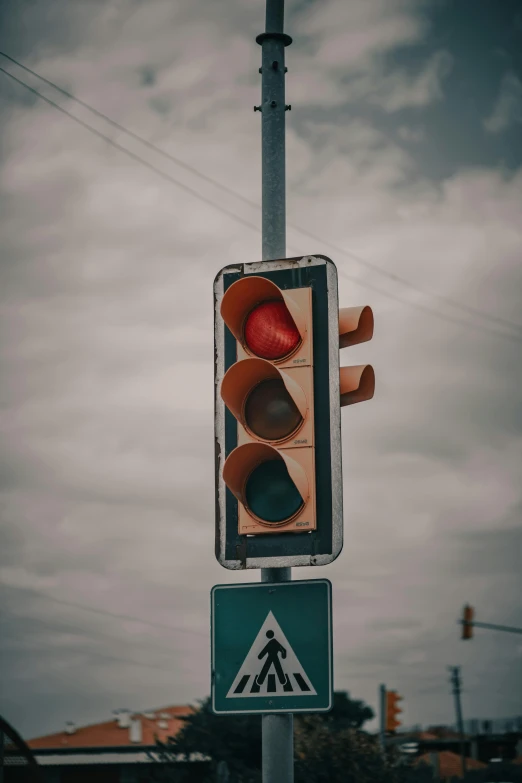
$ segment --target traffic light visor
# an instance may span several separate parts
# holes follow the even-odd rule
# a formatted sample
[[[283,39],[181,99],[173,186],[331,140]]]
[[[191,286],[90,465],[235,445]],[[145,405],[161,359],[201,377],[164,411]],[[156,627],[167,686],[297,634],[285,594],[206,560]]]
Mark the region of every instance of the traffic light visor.
[[[372,365],[361,365],[357,366],[340,367],[340,401],[341,407],[367,400],[373,398],[375,389],[375,374]]]
[[[368,306],[359,307],[341,308],[339,311],[339,347],[342,348],[358,344],[372,339],[374,331],[374,321],[372,309]]]
[[[288,373],[279,370],[267,360],[251,358],[238,362],[231,367],[224,376],[221,388],[222,399],[238,421],[255,436],[270,442],[276,442],[288,438],[299,429],[304,420],[307,410],[307,401],[303,389]]]
[[[223,474],[224,482],[251,515],[265,525],[277,525],[287,523],[301,510],[308,499],[309,493],[308,483],[305,471],[292,457],[265,444],[251,443],[237,447],[229,456],[225,463]]]
[[[225,292],[221,305],[221,316],[235,337],[251,355],[275,361],[283,360],[294,352],[300,345],[306,330],[306,322],[305,315],[293,297],[265,278],[254,276],[247,276],[237,281]]]
[[[402,709],[398,706],[398,702],[403,700],[403,697],[399,695],[396,691],[390,691],[387,693],[388,705],[389,709],[395,713],[401,713]]]
[[[399,695],[396,691],[386,691],[386,703],[385,730],[393,732],[401,725],[401,721],[398,720],[396,716],[402,712],[402,709],[398,706],[398,702],[403,700],[403,697]]]

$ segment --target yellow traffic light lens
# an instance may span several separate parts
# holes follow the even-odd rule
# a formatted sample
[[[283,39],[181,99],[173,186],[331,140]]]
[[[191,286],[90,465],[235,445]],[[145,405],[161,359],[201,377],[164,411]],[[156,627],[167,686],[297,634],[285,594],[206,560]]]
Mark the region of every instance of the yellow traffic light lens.
[[[271,378],[258,384],[251,392],[246,401],[244,414],[246,423],[253,434],[267,441],[276,441],[288,437],[299,427],[303,420],[301,415],[294,401],[288,392],[282,379]]]
[[[303,505],[303,500],[290,476],[283,460],[278,459],[263,462],[254,469],[247,480],[245,491],[247,506],[257,518],[267,523],[277,524],[290,519],[298,512]]]
[[[251,311],[246,319],[244,329],[244,339],[249,350],[258,357],[270,360],[282,359],[294,351],[301,342],[300,334],[284,302],[277,300],[262,302]]]

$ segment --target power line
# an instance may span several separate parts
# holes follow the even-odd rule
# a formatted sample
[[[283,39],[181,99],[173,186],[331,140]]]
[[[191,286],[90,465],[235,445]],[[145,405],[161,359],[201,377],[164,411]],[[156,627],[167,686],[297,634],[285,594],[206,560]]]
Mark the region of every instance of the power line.
[[[226,215],[261,234],[261,229],[257,226],[242,218],[235,213],[229,210],[204,196],[189,186],[181,182],[118,143],[105,134],[69,112],[61,106],[48,98],[0,66],[0,71],[62,113],[96,135],[101,139],[125,154],[135,161],[140,163],[160,176],[164,179],[172,183]]]
[[[112,655],[83,647],[78,649],[68,647],[68,655],[73,655],[77,654],[82,656],[95,657],[103,660],[114,661],[120,663],[127,663],[134,666],[149,668],[172,675],[175,669],[179,668],[178,662],[175,667],[169,669],[152,664],[126,657],[127,656]],[[52,631],[56,631],[56,628],[50,624],[44,623],[38,618],[32,618],[26,615],[12,615],[23,619],[28,619],[37,620]],[[47,646],[50,650],[57,647],[49,643]],[[58,649],[63,653],[64,651],[63,642]],[[8,635],[12,637],[12,632]],[[21,634],[19,637],[24,638]]]
[[[432,297],[445,304],[458,309],[476,317],[480,317],[508,328],[516,330],[522,335],[522,325],[485,312],[444,295],[424,289],[420,288],[404,278],[380,267],[369,261],[326,240],[320,240],[310,232],[302,228],[297,228],[297,230],[315,240],[321,242],[335,251],[350,257],[370,269],[425,296]],[[467,323],[457,319],[457,323]]]
[[[3,637],[10,640],[13,634],[10,622],[12,618],[30,622],[29,627],[34,632],[47,629],[56,634],[66,633],[82,639],[95,640],[107,647],[112,647],[118,643],[123,643],[128,648],[138,649],[146,645],[145,654],[149,655],[151,644],[154,651],[163,655],[171,655],[173,650],[172,643],[162,638],[158,639],[150,635],[131,636],[123,631],[120,626],[112,624],[109,633],[107,629],[101,630],[98,626],[94,631],[83,624],[79,621],[75,622],[67,618],[48,617],[48,620],[41,616],[13,611],[9,608],[3,612],[2,618],[5,625],[9,624],[9,631],[4,632]]]
[[[0,587],[31,593],[42,599],[73,608],[88,611],[96,614],[126,621],[138,622],[144,624],[154,627],[179,633],[187,633],[200,636],[208,636],[204,632],[191,629],[177,627],[167,624],[141,618],[113,612],[63,599],[57,598],[40,592],[34,589],[9,585],[2,582]]]
[[[186,170],[257,210],[261,208],[259,204],[235,190],[166,151],[122,125],[104,113],[93,107],[73,94],[18,61],[4,52],[0,51],[1,55],[16,65],[83,107],[109,124],[142,144],[148,148]],[[335,251],[351,258],[368,269],[425,296],[430,296],[444,303],[475,316],[517,331],[522,333],[522,325],[500,317],[490,314],[447,296],[430,291],[417,286],[401,276],[382,268],[370,261],[354,253],[319,237],[301,226],[288,222],[287,225],[305,236],[331,248]]]
[[[509,334],[491,329],[482,324],[469,322],[455,317],[449,314],[442,314],[421,303],[402,299],[401,297],[390,292],[385,293],[377,287],[370,283],[366,282],[362,283],[357,278],[346,273],[344,269],[340,268],[338,270],[340,274],[351,281],[356,283],[398,302],[403,304],[407,304],[421,311],[447,322],[453,323],[489,335],[500,337],[518,342],[522,342],[522,336],[520,338],[513,334]]]
[[[108,637],[113,642],[123,642],[129,646],[128,639],[114,637],[102,632],[98,628],[95,633],[77,624],[72,623],[68,620],[60,620],[51,622],[38,616],[32,616],[25,613],[21,614],[8,609],[9,613],[4,618],[15,617],[21,620],[28,620],[37,625],[36,629],[34,625],[28,626],[32,632],[47,628],[55,633],[63,632],[72,633],[92,640],[96,639],[101,641],[101,637]],[[173,670],[129,658],[128,656],[112,655],[82,647],[83,649],[69,648],[72,654],[86,654],[90,656],[94,656],[108,660],[123,661],[133,665],[151,668],[171,674]],[[86,609],[94,611],[98,614],[105,614],[111,617],[123,617],[127,620],[127,616],[106,612],[82,605],[64,601],[41,594],[29,588],[16,588],[15,589],[33,593],[38,596],[60,604],[64,603],[75,608]],[[156,640],[142,637],[138,639],[132,639],[132,648],[145,641],[154,644],[154,651],[158,653],[158,645]],[[172,655],[174,649],[170,646],[159,650],[162,655]],[[140,622],[157,625],[137,618],[131,618]],[[4,635],[10,638],[14,635],[10,628],[9,633]],[[159,625],[173,630],[178,630],[168,626]],[[3,582],[2,586],[6,586]]]
[[[59,111],[132,159],[158,174],[167,181],[177,186],[236,221],[260,234],[262,230],[256,225],[246,220],[173,177],[113,140],[108,136],[77,117],[24,82],[16,77],[8,71],[0,67],[0,71]],[[374,291],[383,296],[417,309],[441,320],[463,326],[476,331],[480,331],[486,334],[521,342],[522,338],[515,335],[490,329],[482,325],[456,318],[447,314],[443,314],[420,303],[405,299],[383,290],[372,284],[352,276],[340,269],[340,273],[347,279],[358,285]],[[344,255],[348,255],[345,250],[338,249]],[[328,245],[324,240],[318,239],[318,241]]]

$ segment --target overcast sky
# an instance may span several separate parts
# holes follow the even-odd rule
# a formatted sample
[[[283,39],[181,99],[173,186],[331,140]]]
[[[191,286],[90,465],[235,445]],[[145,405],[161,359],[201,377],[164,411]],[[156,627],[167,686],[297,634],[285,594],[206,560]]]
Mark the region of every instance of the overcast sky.
[[[465,718],[522,715],[522,637],[478,630],[472,642],[461,642],[457,618],[466,600],[475,605],[478,620],[522,626],[522,426],[521,405],[522,301],[522,14],[518,0],[287,0],[286,29],[295,40],[287,50],[287,135],[288,221],[318,236],[314,242],[293,228],[288,231],[288,255],[322,252],[337,262],[341,305],[371,304],[376,322],[374,341],[342,353],[342,364],[373,362],[378,386],[374,400],[343,411],[345,546],[336,563],[319,569],[294,569],[294,578],[328,577],[333,583],[335,686],[375,706],[381,681],[404,695],[405,724],[451,722],[454,718],[447,665],[462,664]],[[67,719],[79,724],[104,720],[117,708],[143,709],[195,701],[209,694],[209,591],[214,584],[258,580],[259,572],[234,573],[220,568],[214,556],[212,280],[223,265],[260,259],[260,212],[128,137],[1,56],[0,66],[181,184],[166,181],[0,72],[0,279],[1,381],[0,712],[26,737],[62,729]],[[0,15],[0,49],[192,167],[255,202],[260,202],[260,90],[258,33],[264,30],[264,0],[89,0],[2,0]]]

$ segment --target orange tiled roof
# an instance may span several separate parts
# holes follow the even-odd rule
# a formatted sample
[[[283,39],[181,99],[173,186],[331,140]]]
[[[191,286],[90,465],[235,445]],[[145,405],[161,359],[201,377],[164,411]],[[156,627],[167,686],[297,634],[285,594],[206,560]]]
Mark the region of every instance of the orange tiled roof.
[[[169,737],[174,736],[183,726],[182,716],[189,714],[195,708],[186,706],[173,706],[150,711],[154,718],[146,718],[143,713],[132,713],[131,717],[140,719],[142,728],[142,737],[141,742],[130,742],[130,729],[120,727],[116,718],[109,721],[78,728],[71,734],[64,731],[32,739],[27,743],[31,749],[56,748],[81,748],[131,746],[150,746],[155,744],[156,740],[165,741]],[[166,728],[158,725],[159,721],[163,724],[163,720],[168,724]],[[164,716],[169,715],[168,719]]]
[[[440,774],[440,778],[450,778],[453,776],[461,776],[462,769],[460,756],[450,751],[438,751]],[[466,758],[466,765],[468,770],[484,768],[488,766],[477,760],[470,758]],[[431,765],[432,761],[430,753],[425,753],[417,758],[415,762],[417,764],[423,762]]]

